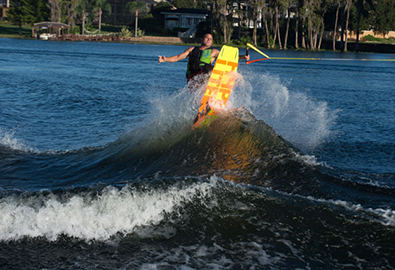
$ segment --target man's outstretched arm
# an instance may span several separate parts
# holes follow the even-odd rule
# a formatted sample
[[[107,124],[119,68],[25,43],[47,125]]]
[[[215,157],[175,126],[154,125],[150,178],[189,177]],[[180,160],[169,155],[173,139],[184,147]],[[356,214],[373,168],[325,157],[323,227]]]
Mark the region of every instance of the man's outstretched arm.
[[[188,57],[189,53],[194,49],[194,47],[190,47],[183,52],[177,55],[169,57],[161,56],[159,54],[159,60],[158,62],[159,64],[163,62],[170,62],[172,63],[177,62]]]

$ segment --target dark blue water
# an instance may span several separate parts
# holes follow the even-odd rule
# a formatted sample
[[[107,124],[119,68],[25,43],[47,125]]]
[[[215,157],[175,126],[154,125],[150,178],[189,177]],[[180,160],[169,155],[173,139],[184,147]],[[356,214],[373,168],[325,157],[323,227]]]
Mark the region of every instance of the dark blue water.
[[[389,54],[317,53],[285,51],[265,51],[272,57],[304,58],[313,57],[322,60],[274,59],[250,64],[240,63],[237,83],[225,111],[212,120],[211,124],[192,131],[191,127],[204,89],[192,91],[185,86],[186,62],[157,64],[158,55],[172,56],[181,52],[187,47],[109,43],[77,43],[0,39],[0,269],[395,269],[395,97],[395,62],[386,60],[395,58]]]

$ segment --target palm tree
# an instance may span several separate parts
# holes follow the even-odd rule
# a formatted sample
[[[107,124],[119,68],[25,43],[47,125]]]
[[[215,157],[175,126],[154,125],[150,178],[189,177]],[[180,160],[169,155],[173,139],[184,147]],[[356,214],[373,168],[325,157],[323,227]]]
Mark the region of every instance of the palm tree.
[[[126,6],[126,9],[132,13],[135,12],[135,37],[137,37],[138,25],[138,17],[139,11],[146,11],[147,9],[146,4],[145,2],[131,1],[133,2],[128,2]]]
[[[253,35],[253,42],[254,46],[257,46],[257,34],[258,20],[263,11],[263,8],[265,4],[265,0],[252,0],[254,1],[250,1],[250,4],[252,12],[252,19],[254,24]]]
[[[82,35],[86,34],[85,33],[85,22],[87,18],[88,12],[91,8],[91,6],[89,0],[82,0],[79,3],[78,7],[77,5],[77,11],[81,14],[82,20]]]
[[[95,4],[94,6],[98,9],[99,13],[99,36],[101,33],[101,19],[103,10],[105,10],[111,13],[111,7],[110,3],[107,2],[107,0],[95,0]]]
[[[337,27],[338,21],[339,13],[341,6],[341,0],[334,0],[334,4],[336,5],[336,15],[334,28],[333,33],[333,49],[335,52],[336,48],[335,44],[336,42]]]
[[[284,47],[285,51],[287,49],[288,37],[289,30],[290,24],[290,20],[291,4],[291,0],[285,0],[284,3],[283,3],[286,8],[287,14],[287,19],[286,30],[284,43]]]
[[[351,0],[346,0],[345,10],[346,16],[345,34],[345,44],[343,50],[345,52],[347,52],[348,34],[346,33],[348,32],[348,28],[350,12],[353,1]]]
[[[369,9],[373,9],[373,4],[372,0],[356,0],[356,3],[355,3],[357,10],[357,15],[358,13],[357,20],[357,27],[356,34],[357,32],[356,46],[356,50],[358,53],[359,47],[359,42],[360,26],[360,22],[362,17],[368,17],[369,13]],[[368,10],[367,7],[366,7],[368,4]]]
[[[66,6],[66,10],[67,22],[71,27],[72,30],[74,30],[75,26],[75,21],[78,14],[78,10],[77,12],[76,9],[80,3],[82,1],[80,0],[71,0],[66,3],[63,4]]]

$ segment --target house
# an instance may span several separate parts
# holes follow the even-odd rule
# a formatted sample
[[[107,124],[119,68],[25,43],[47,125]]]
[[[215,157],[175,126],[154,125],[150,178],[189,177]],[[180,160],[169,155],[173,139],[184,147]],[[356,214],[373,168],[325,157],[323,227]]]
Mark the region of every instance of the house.
[[[6,17],[6,13],[8,9],[10,6],[10,0],[0,0],[0,19]]]
[[[200,22],[205,21],[209,13],[207,10],[180,8],[181,9],[176,9],[168,11],[162,13],[165,17],[165,23],[164,27],[167,29],[173,30],[173,28],[184,28],[189,29],[197,26]]]

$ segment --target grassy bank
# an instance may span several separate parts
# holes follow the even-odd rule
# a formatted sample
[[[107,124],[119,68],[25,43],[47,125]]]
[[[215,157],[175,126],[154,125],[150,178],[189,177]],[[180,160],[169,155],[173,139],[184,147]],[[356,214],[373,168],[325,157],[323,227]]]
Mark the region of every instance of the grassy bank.
[[[15,25],[10,24],[3,22],[0,21],[0,37],[11,38],[31,38],[32,33],[31,28],[31,26],[22,26],[21,30],[20,27]]]
[[[364,37],[359,41],[362,42],[372,43],[385,44],[395,44],[395,38],[377,38],[371,35],[369,35]]]
[[[31,38],[32,32],[32,26],[30,25],[23,25],[21,30],[19,26],[13,25],[3,21],[0,21],[0,37],[7,38]],[[103,25],[102,28],[102,32],[103,34],[110,33],[117,33],[121,31],[122,27],[115,26],[111,26]]]
[[[3,21],[0,21],[0,37],[7,38],[31,38],[31,28],[33,28],[29,25],[23,25],[21,29],[17,26]],[[101,33],[103,34],[114,33],[119,33],[123,27],[119,26],[106,25],[102,25],[101,29]],[[169,36],[170,38],[170,35],[151,33],[146,31],[145,35],[154,36]],[[128,29],[133,33],[134,29]],[[94,32],[94,29],[90,30]]]

